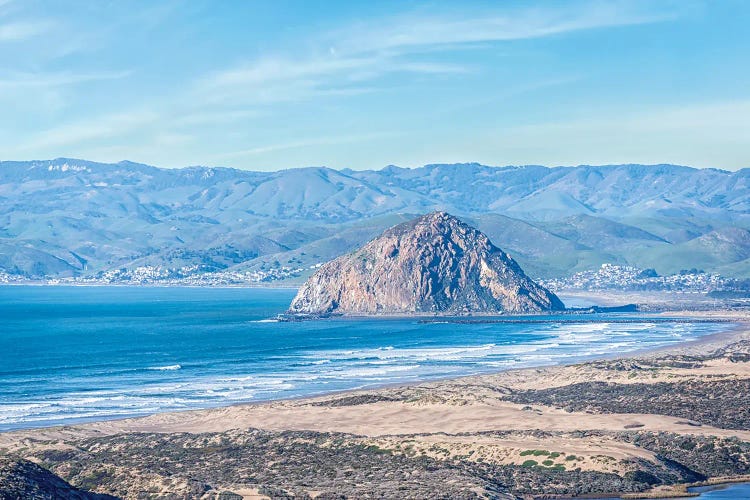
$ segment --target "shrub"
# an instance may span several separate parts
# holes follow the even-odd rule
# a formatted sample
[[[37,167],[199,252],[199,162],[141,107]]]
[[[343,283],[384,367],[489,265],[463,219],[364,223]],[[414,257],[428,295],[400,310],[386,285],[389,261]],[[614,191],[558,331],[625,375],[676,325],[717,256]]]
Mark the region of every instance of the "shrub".
[[[537,456],[546,456],[550,455],[550,452],[546,450],[525,450],[520,453],[521,456],[526,456],[530,455]],[[558,452],[556,456],[560,455]]]

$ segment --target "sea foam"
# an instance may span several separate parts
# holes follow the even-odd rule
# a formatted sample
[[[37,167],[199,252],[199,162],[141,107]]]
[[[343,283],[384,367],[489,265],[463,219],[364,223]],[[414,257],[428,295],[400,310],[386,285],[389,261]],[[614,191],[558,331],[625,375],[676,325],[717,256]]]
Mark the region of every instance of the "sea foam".
[[[150,370],[163,371],[172,371],[179,370],[183,367],[179,364],[173,364],[175,365],[156,366],[147,368]]]

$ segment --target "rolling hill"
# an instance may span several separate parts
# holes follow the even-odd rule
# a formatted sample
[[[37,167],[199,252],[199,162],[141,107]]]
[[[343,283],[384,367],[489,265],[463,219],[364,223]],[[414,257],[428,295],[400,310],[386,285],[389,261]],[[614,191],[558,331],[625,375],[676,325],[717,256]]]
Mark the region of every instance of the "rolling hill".
[[[748,277],[750,252],[750,168],[734,172],[669,165],[627,165],[560,167],[493,167],[476,164],[427,165],[413,170],[391,166],[375,171],[338,170],[316,167],[267,172],[201,167],[168,170],[130,162],[110,164],[62,158],[54,160],[0,163],[0,271],[34,278],[92,275],[108,270],[141,266],[186,267],[198,272],[227,269],[250,270],[290,265],[308,266],[328,260],[368,241],[393,224],[433,210],[446,210],[468,220],[510,253],[533,277],[551,277],[596,267],[605,262],[654,267],[660,274],[693,267]]]

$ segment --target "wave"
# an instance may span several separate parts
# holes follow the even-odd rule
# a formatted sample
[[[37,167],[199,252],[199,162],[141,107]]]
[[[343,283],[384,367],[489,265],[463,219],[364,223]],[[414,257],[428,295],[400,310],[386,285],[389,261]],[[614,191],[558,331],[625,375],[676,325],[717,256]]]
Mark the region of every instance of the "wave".
[[[367,367],[351,368],[336,372],[331,372],[324,375],[328,378],[333,378],[342,380],[362,378],[368,378],[384,376],[390,373],[399,372],[412,371],[420,368],[420,365],[396,365],[398,366],[384,367]]]
[[[161,371],[172,371],[179,370],[183,367],[179,364],[173,364],[175,365],[156,366],[147,368],[150,370]]]
[[[313,338],[321,348],[316,349],[314,342],[261,352],[258,356],[242,358],[238,352],[223,353],[219,358],[203,360],[191,357],[188,370],[179,364],[158,365],[159,360],[145,370],[170,371],[169,376],[144,373],[143,365],[133,367],[123,379],[120,371],[115,373],[98,370],[66,379],[66,389],[34,396],[18,393],[13,402],[0,398],[0,430],[36,425],[51,425],[87,419],[91,420],[224,405],[237,402],[309,395],[386,383],[395,383],[485,372],[518,367],[546,365],[579,360],[673,342],[726,328],[722,325],[656,324],[645,320],[637,323],[566,324],[553,322],[522,331],[483,330],[476,334],[446,338],[402,336],[399,341],[388,335],[370,346],[362,346],[364,337],[349,337],[349,342],[333,343],[339,338]],[[344,349],[325,349],[332,345],[341,345]],[[107,388],[81,392],[81,388]],[[197,366],[206,366],[205,370],[193,370]],[[435,345],[440,339],[448,345]],[[30,376],[25,375],[18,380],[28,380]]]
[[[556,348],[561,345],[557,342],[550,342],[536,341],[523,344],[505,344],[499,345],[491,343],[475,346],[468,345],[463,346],[427,348],[423,347],[405,348],[395,348],[391,346],[357,350],[335,350],[319,351],[304,355],[308,359],[315,359],[322,358],[333,362],[354,364],[363,363],[374,365],[383,364],[394,364],[401,361],[406,362],[436,362],[469,361],[496,356],[506,356]]]

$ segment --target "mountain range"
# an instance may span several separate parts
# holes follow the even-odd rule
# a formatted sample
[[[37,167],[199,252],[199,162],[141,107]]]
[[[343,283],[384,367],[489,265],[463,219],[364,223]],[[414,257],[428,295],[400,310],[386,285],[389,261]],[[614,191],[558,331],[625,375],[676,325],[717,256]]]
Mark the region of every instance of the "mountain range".
[[[198,272],[217,270],[256,270],[285,266],[308,268],[355,249],[394,224],[434,210],[449,211],[478,228],[512,256],[533,278],[548,278],[593,268],[607,262],[655,269],[660,273],[673,273],[685,268],[698,268],[732,277],[750,277],[750,168],[734,172],[669,165],[619,165],[563,167],[523,166],[495,167],[474,164],[436,164],[412,169],[389,166],[380,170],[338,170],[315,167],[266,172],[202,167],[163,169],[131,162],[108,164],[60,157],[52,161],[0,161],[0,271],[32,278],[92,275],[109,270],[142,266],[181,268]]]

